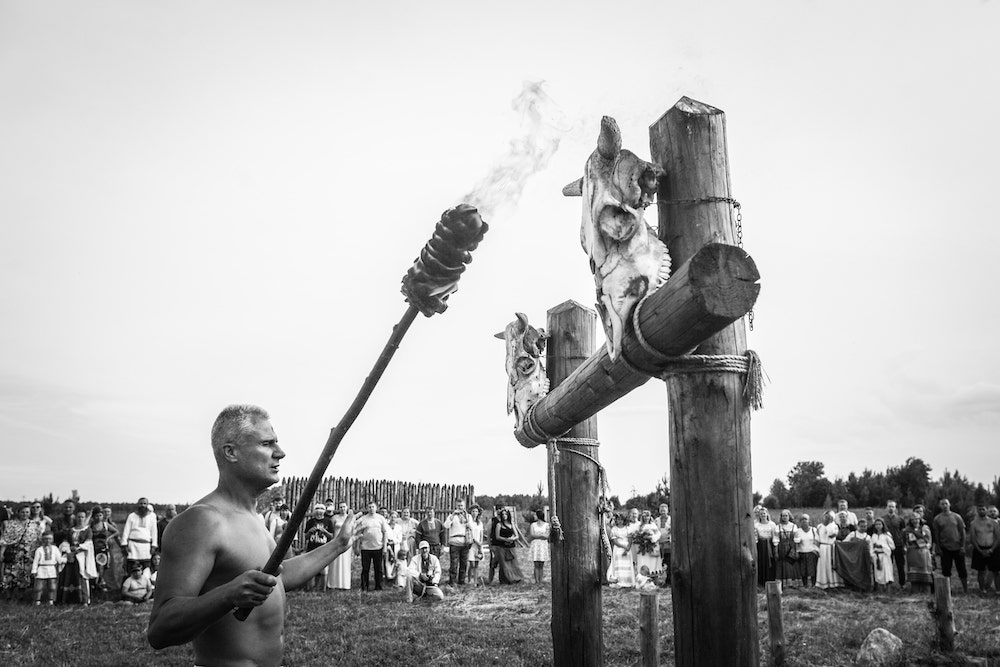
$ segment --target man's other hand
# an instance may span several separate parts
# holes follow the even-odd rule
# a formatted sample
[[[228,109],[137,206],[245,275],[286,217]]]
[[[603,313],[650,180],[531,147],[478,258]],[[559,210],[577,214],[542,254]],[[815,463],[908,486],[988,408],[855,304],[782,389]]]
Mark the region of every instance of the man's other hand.
[[[348,513],[347,517],[344,522],[340,527],[334,539],[338,545],[342,545],[345,549],[351,546],[355,537],[355,521],[354,516]]]

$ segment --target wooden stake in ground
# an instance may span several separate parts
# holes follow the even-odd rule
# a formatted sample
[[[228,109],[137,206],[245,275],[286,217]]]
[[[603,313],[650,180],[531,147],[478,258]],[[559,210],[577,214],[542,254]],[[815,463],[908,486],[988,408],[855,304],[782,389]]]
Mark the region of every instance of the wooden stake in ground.
[[[719,665],[756,667],[759,663],[756,585],[754,563],[755,544],[750,513],[752,505],[749,407],[744,398],[741,374],[715,372],[671,376],[667,381],[670,424],[671,500],[673,554],[672,564],[675,658],[677,667]],[[736,243],[727,156],[724,114],[720,110],[684,97],[650,128],[651,159],[665,170],[657,195],[660,238],[666,243],[675,265],[687,261],[709,242]],[[700,344],[695,353],[707,355],[743,355],[747,350],[744,324],[741,319]],[[711,530],[704,529],[705,517],[713,517]]]
[[[786,647],[783,626],[783,622],[781,605],[782,595],[781,583],[776,581],[770,581],[765,583],[769,628],[769,642],[771,654],[771,666],[776,667],[781,667],[785,664],[786,656]]]
[[[950,579],[938,574],[934,576],[935,586],[935,614],[938,630],[940,649],[945,652],[954,652],[956,631],[950,586]]]
[[[640,616],[639,620],[640,632],[640,643],[641,663],[643,667],[657,667],[660,663],[659,635],[658,630],[658,614],[659,592],[655,591],[642,591],[640,595]]]
[[[555,466],[556,506],[553,510],[560,521],[565,538],[551,543],[552,612],[551,628],[555,667],[596,667],[603,664],[603,638],[602,593],[599,568],[601,544],[598,520],[599,473],[596,418],[590,418],[574,426],[564,437],[580,442],[561,442],[558,447],[558,462]],[[572,301],[568,301],[548,311],[547,327],[550,337],[547,350],[547,368],[551,386],[556,386],[574,371],[594,350],[596,313]]]
[[[447,309],[447,298],[456,290],[459,277],[488,228],[474,207],[463,204],[445,212],[436,226],[434,235],[422,250],[417,260],[404,277],[402,290],[409,304],[351,405],[335,428],[331,429],[330,435],[314,467],[276,546],[262,570],[268,574],[275,575],[312,504],[314,496],[341,441],[362,410],[409,327],[419,312],[428,317]],[[249,615],[253,608],[239,608],[233,613],[236,618],[243,622]]]

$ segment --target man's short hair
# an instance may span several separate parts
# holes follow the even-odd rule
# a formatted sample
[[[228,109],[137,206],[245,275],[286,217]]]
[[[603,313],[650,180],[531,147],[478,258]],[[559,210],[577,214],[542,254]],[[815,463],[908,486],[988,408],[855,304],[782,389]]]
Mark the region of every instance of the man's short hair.
[[[227,443],[234,443],[242,433],[250,431],[257,422],[270,419],[269,415],[262,407],[246,404],[235,404],[226,407],[218,416],[213,425],[211,432],[211,445],[217,459],[223,445]]]

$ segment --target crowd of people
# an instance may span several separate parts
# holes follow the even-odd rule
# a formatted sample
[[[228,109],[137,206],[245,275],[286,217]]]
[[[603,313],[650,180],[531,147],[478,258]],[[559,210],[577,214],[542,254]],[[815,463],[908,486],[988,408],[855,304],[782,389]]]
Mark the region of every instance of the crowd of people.
[[[780,580],[785,586],[886,591],[897,588],[919,592],[932,591],[935,570],[950,578],[955,570],[964,590],[968,592],[967,554],[982,594],[997,594],[1000,578],[1000,518],[996,507],[981,505],[968,523],[942,499],[939,513],[929,518],[922,504],[903,514],[892,500],[878,516],[871,507],[859,518],[841,499],[836,510],[826,510],[821,525],[814,526],[808,513],[793,518],[791,510],[780,510],[776,523],[767,507],[754,508],[758,584]],[[418,521],[408,509],[388,510],[373,502],[356,515],[345,503],[329,498],[315,505],[304,525],[303,541],[293,540],[292,553],[313,551],[332,540],[350,515],[354,521],[354,545],[317,574],[307,588],[311,590],[351,590],[354,567],[360,568],[360,590],[369,591],[409,587],[418,598],[444,599],[443,584],[457,590],[467,585],[518,584],[524,580],[516,550],[526,546],[533,566],[532,583],[542,586],[550,556],[549,543],[559,526],[538,509],[524,533],[509,508],[497,507],[487,522],[481,507],[459,500],[443,520],[429,507]],[[3,521],[0,533],[0,590],[6,599],[49,605],[57,603],[90,605],[94,598],[142,604],[155,596],[156,571],[165,528],[178,513],[172,504],[159,517],[146,498],[140,498],[120,528],[113,520],[111,507],[81,508],[68,499],[54,517],[44,515],[41,502],[22,504]],[[670,585],[671,538],[670,510],[664,503],[657,514],[636,508],[610,513],[603,531],[608,559],[606,581],[612,588],[643,589]],[[291,512],[284,500],[276,497],[261,517],[267,531],[277,542],[288,524]],[[447,553],[447,584],[441,562]]]
[[[159,546],[166,526],[177,514],[175,505],[168,505],[159,517],[146,498],[140,498],[120,529],[113,519],[111,507],[78,507],[74,500],[66,500],[54,517],[45,515],[41,502],[26,503],[11,511],[4,508],[0,517],[0,592],[4,599],[31,602],[36,605],[62,603],[89,606],[95,598],[140,603],[152,598],[155,585]]]
[[[610,555],[606,579],[611,588],[634,588],[642,590],[669,585],[672,546],[671,535],[671,521],[668,505],[660,504],[658,515],[654,518],[650,510],[631,508],[623,512],[609,513],[609,525],[605,526],[606,541],[604,546]]]
[[[317,549],[332,539],[350,514],[354,516],[354,548],[342,554],[316,575],[307,588],[311,590],[351,590],[353,567],[360,567],[360,590],[381,591],[388,587],[411,587],[418,598],[443,599],[442,585],[454,587],[520,583],[524,578],[517,560],[516,549],[527,546],[534,566],[533,581],[538,585],[543,584],[545,564],[550,560],[548,544],[553,529],[541,509],[536,512],[526,535],[521,531],[509,508],[497,507],[487,522],[479,505],[468,507],[460,499],[442,521],[433,507],[424,508],[421,520],[412,516],[410,509],[390,510],[373,501],[361,512],[354,514],[347,503],[328,498],[324,502],[315,504],[311,515],[304,523],[303,544],[293,541],[293,551],[308,552]],[[291,513],[283,498],[274,498],[262,519],[276,541],[281,537]],[[442,584],[441,560],[447,554],[447,584]],[[488,568],[479,568],[482,561],[488,561]]]
[[[826,510],[821,526],[813,526],[809,513],[794,517],[789,509],[781,510],[776,524],[767,508],[759,506],[754,509],[758,584],[762,586],[769,581],[780,581],[787,586],[815,587],[826,590],[844,588],[865,591],[909,590],[918,593],[933,591],[935,571],[939,568],[942,575],[950,579],[954,568],[964,592],[970,591],[966,557],[971,556],[971,569],[976,570],[979,593],[997,595],[1000,578],[1000,514],[995,506],[979,505],[970,521],[952,511],[949,500],[941,499],[938,514],[928,517],[926,508],[918,503],[903,516],[895,501],[889,501],[879,516],[869,507],[860,518],[850,510],[845,500],[839,500],[837,510]]]

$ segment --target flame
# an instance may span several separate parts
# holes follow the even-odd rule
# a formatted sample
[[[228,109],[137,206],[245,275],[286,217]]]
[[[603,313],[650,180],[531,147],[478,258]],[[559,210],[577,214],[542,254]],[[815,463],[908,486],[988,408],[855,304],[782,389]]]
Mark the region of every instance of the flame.
[[[531,82],[526,81],[520,94],[512,100],[512,108],[521,115],[522,134],[510,140],[509,151],[494,163],[489,172],[461,200],[476,207],[485,219],[491,219],[499,208],[516,206],[530,177],[544,170],[555,153],[566,130],[559,127],[564,121],[562,112],[552,99],[543,89],[544,81]]]

